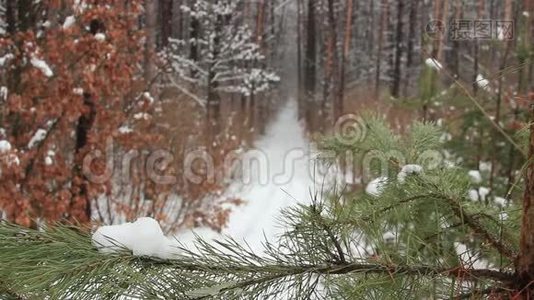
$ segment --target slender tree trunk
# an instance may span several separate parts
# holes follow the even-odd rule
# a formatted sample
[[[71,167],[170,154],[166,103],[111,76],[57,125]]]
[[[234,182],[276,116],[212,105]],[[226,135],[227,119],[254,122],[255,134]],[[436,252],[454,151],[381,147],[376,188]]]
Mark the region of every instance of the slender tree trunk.
[[[461,51],[460,46],[460,42],[456,39],[455,38],[452,42],[452,65],[453,75],[458,76],[460,72],[460,53]],[[454,5],[455,14],[454,16],[456,20],[460,20],[462,15],[462,5],[461,0],[455,0]]]
[[[534,40],[534,0],[525,0],[525,10],[529,16],[527,22],[526,35],[526,44],[529,45],[529,49],[530,53],[529,58],[529,62],[527,68],[528,72],[527,77],[527,88],[532,92],[534,89],[534,53],[534,44],[533,46]]]
[[[473,88],[473,92],[475,96],[476,96],[479,89],[478,86],[477,78],[480,71],[479,70],[479,59],[480,59],[479,55],[480,45],[479,41],[476,38],[474,41],[474,61]],[[482,19],[485,17],[484,8],[485,10],[484,0],[479,0],[477,6],[477,15],[478,19]]]
[[[534,282],[534,90],[531,90],[529,96],[530,126],[529,150],[525,176],[525,189],[523,197],[523,211],[521,229],[520,251],[516,263],[516,270],[520,280],[520,287],[524,289],[523,295],[523,299],[532,299],[534,296],[534,286],[530,283]],[[534,11],[534,0],[525,0],[525,9],[531,16]],[[534,35],[534,32],[527,31],[527,36]],[[528,29],[534,31],[534,26],[528,25]]]
[[[516,270],[520,280],[520,288],[524,288],[523,299],[531,299],[534,295],[534,287],[530,285],[534,280],[534,105],[531,104],[530,111],[530,133],[529,150],[525,178],[525,189],[523,199],[523,211],[521,227],[520,251],[516,263]]]
[[[23,31],[29,30],[35,22],[32,6],[33,2],[33,0],[20,0],[16,1],[12,1],[17,3],[18,5],[18,25],[18,30]],[[12,0],[7,1],[11,3]]]
[[[436,57],[438,61],[444,62],[443,55],[444,57],[444,47],[445,49],[447,39],[446,34],[442,34],[444,35],[440,35],[439,43],[438,52]],[[449,0],[443,0],[443,5],[440,17],[440,19],[442,23],[446,28],[448,20],[449,4]]]
[[[477,79],[479,72],[479,44],[477,40],[474,40],[473,43],[473,49],[474,56],[473,54],[474,59],[473,66],[473,85],[472,83],[473,92],[474,96],[476,96],[478,92],[478,84]]]
[[[499,68],[499,72],[498,85],[496,99],[495,122],[500,125],[501,117],[501,107],[503,90],[504,72],[508,58],[511,46],[511,42],[507,42],[506,45],[505,52],[502,58]],[[494,180],[496,169],[496,163],[495,165],[496,157],[496,149],[491,152],[491,164],[490,177],[489,184],[490,190],[493,190]]]
[[[417,34],[416,23],[417,25],[417,16],[418,10],[419,0],[412,0],[410,5],[409,24],[409,29],[407,47],[407,67],[410,68],[414,65],[414,59],[413,55],[415,42]]]
[[[6,1],[6,11],[7,33],[13,36],[16,33],[17,29],[16,1]],[[17,71],[13,71],[12,76],[7,77],[8,87],[9,91],[19,92],[19,88],[21,73],[21,67],[16,64]]]
[[[344,38],[343,45],[343,51],[341,59],[340,70],[340,80],[337,99],[336,109],[334,115],[334,122],[343,114],[344,106],[345,75],[345,65],[349,59],[350,46],[351,42],[352,32],[353,10],[353,0],[346,0],[346,4],[345,9],[346,9],[345,24]]]
[[[434,8],[433,13],[433,20],[441,20],[441,14],[442,0],[435,0],[437,1],[433,1]],[[438,38],[433,41],[432,53],[432,57],[437,59],[440,52],[441,42],[441,37]]]
[[[199,60],[198,45],[198,40],[200,36],[200,32],[201,28],[200,22],[196,17],[192,17],[190,27],[191,25],[190,33],[190,37],[191,41],[190,46],[190,51],[189,56],[192,61],[197,61]]]
[[[307,92],[311,94],[315,93],[316,77],[316,73],[315,75],[316,67],[316,43],[315,36],[316,32],[315,25],[315,0],[308,0],[307,32],[306,54],[305,63],[305,84]]]
[[[337,37],[336,20],[334,6],[334,0],[328,0],[328,16],[330,32],[329,36],[327,37],[328,41],[327,54],[327,75],[325,79],[327,83],[327,87],[326,92],[328,96],[331,91],[337,91],[336,86],[337,64]],[[340,106],[339,99],[337,99],[338,93],[333,92],[333,119],[336,119],[341,113],[339,109],[341,108]]]
[[[297,35],[297,81],[298,111],[298,117],[300,121],[305,115],[304,111],[305,111],[303,102],[302,89],[302,42],[301,25],[301,21],[302,17],[301,16],[302,0],[297,0],[297,29],[296,27]]]
[[[207,105],[208,107],[208,122],[211,127],[211,137],[212,139],[218,134],[220,122],[220,118],[221,100],[219,95],[217,91],[219,84],[215,77],[216,75],[214,68],[215,64],[219,58],[220,54],[219,53],[221,42],[221,32],[224,22],[222,15],[216,15],[216,22],[214,28],[214,32],[212,58],[212,63],[208,71]]]
[[[146,29],[147,35],[146,34],[145,54],[145,62],[144,77],[146,82],[151,82],[156,74],[156,68],[154,62],[154,56],[156,49],[157,37],[157,26],[158,28],[157,19],[158,5],[157,1],[146,1],[145,4]]]
[[[265,23],[265,7],[266,3],[264,0],[260,0],[257,4],[257,8],[256,27],[256,41],[258,45],[262,48],[263,48],[264,23]]]
[[[160,8],[161,16],[161,47],[167,47],[169,38],[173,36],[173,0],[161,0]]]
[[[74,173],[76,177],[83,178],[83,182],[74,185],[73,198],[71,202],[71,208],[67,211],[79,211],[72,206],[83,205],[79,202],[83,201],[84,209],[84,215],[69,215],[68,220],[73,221],[90,222],[92,213],[91,199],[87,189],[86,183],[88,180],[82,172],[83,158],[78,156],[87,144],[89,134],[93,126],[96,116],[96,111],[94,101],[91,94],[85,93],[84,96],[84,105],[88,108],[88,112],[80,116],[76,128],[76,138],[75,153],[77,162],[74,168]]]
[[[380,82],[381,72],[382,56],[382,52],[384,41],[384,32],[387,27],[387,21],[389,17],[389,5],[388,0],[382,0],[380,11],[381,11],[380,16],[379,36],[378,39],[378,46],[376,62],[375,85],[375,97],[378,101],[380,94]]]
[[[401,63],[403,47],[402,45],[403,41],[403,19],[405,0],[397,0],[397,14],[396,37],[395,55],[394,66],[393,81],[391,93],[393,97],[398,98],[400,93],[401,69]]]
[[[315,4],[315,0],[308,0],[307,32],[306,35],[307,42],[306,43],[305,66],[305,89],[307,94],[306,113],[306,120],[309,122],[311,118],[315,104],[316,73],[316,58],[317,54],[316,45],[316,38]]]
[[[497,92],[496,99],[495,122],[499,124],[501,120],[501,110],[503,94],[503,83],[505,80],[505,76],[504,72],[512,45],[512,41],[506,41],[505,51],[501,59],[499,67],[499,72]],[[493,190],[496,172],[496,151],[491,151],[491,164],[490,177],[489,184],[490,190]],[[506,0],[504,10],[505,8],[504,19],[510,21],[512,13],[512,0]]]
[[[15,1],[7,1],[6,4],[6,12],[7,32],[11,35],[13,35],[16,31],[16,22]]]
[[[366,49],[369,54],[370,52],[370,56],[369,57],[371,61],[373,59],[373,55],[375,52],[375,34],[376,30],[374,30],[375,26],[375,1],[369,1],[369,22],[367,25],[367,32],[366,34],[368,38],[367,49]],[[367,70],[368,83],[371,87],[373,79],[371,68],[370,67],[368,72]]]

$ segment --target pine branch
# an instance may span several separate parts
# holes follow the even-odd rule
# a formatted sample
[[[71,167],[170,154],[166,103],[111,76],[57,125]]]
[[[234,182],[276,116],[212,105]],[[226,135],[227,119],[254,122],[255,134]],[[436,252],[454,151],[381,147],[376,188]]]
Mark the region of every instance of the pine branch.
[[[456,216],[477,234],[481,236],[491,245],[502,255],[506,257],[512,261],[514,261],[517,255],[514,251],[499,238],[495,236],[487,230],[482,225],[478,220],[478,219],[467,213],[462,207],[458,201],[452,198],[437,194],[433,197],[447,201],[451,209]]]
[[[296,257],[299,253],[272,252],[276,247],[266,245],[267,256],[259,256],[245,249],[233,240],[219,241],[217,247],[199,239],[196,252],[181,248],[175,259],[165,260],[134,256],[125,252],[109,255],[101,254],[91,243],[87,233],[60,225],[49,228],[42,232],[2,223],[0,227],[0,280],[9,284],[10,288],[18,294],[47,295],[61,299],[67,295],[89,300],[96,295],[106,295],[112,299],[122,295],[135,295],[142,299],[155,295],[161,297],[179,297],[202,299],[218,296],[234,299],[243,296],[257,297],[262,294],[277,295],[288,292],[288,285],[297,286],[302,285],[298,294],[309,294],[314,292],[315,287],[313,278],[336,276],[374,275],[394,278],[401,277],[461,277],[469,281],[489,280],[503,284],[513,280],[513,274],[487,269],[442,268],[422,265],[388,265],[362,260],[334,264],[326,262],[313,264],[298,262],[308,259]]]

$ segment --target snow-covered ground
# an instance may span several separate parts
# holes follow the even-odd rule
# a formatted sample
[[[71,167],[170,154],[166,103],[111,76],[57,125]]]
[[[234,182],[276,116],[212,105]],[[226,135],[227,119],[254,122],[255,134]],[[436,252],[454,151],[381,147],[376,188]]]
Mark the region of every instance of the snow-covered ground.
[[[247,202],[234,210],[230,218],[228,227],[222,232],[237,239],[244,239],[255,250],[260,250],[264,237],[271,240],[278,234],[282,233],[283,229],[277,220],[281,209],[299,203],[309,203],[315,186],[313,175],[313,166],[314,162],[311,153],[310,145],[306,138],[302,128],[297,120],[297,109],[295,101],[289,101],[281,111],[268,130],[266,135],[257,142],[255,146],[267,159],[267,163],[259,168],[253,168],[249,183],[237,182],[229,190],[235,192],[235,196]]]
[[[278,220],[282,209],[300,203],[307,203],[311,201],[311,197],[321,185],[319,176],[314,176],[316,163],[313,157],[313,148],[305,136],[304,131],[297,118],[297,106],[294,100],[289,100],[280,111],[267,130],[266,134],[255,143],[254,148],[247,152],[242,160],[245,164],[243,177],[229,186],[226,196],[242,199],[246,202],[233,210],[227,227],[221,233],[240,241],[245,241],[254,251],[261,252],[263,248],[262,243],[266,238],[271,241],[284,231]],[[201,228],[194,231],[197,235],[209,239],[222,236],[208,229]],[[188,245],[194,240],[194,234],[190,232],[182,232],[177,235],[178,240]],[[245,162],[257,162],[248,164]]]

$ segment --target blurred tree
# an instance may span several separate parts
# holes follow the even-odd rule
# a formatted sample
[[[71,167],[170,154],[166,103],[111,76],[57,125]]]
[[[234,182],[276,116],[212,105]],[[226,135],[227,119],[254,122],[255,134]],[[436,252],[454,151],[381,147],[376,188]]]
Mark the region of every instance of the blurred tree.
[[[112,138],[124,151],[138,147],[154,137],[140,132],[132,132],[125,136],[121,126],[127,122],[140,123],[132,117],[143,112],[148,106],[143,104],[145,100],[135,96],[143,92],[139,87],[140,64],[143,58],[143,51],[139,46],[144,33],[136,25],[143,6],[141,1],[131,1],[124,3],[113,1],[8,1],[8,32],[0,37],[0,61],[0,86],[5,97],[0,106],[0,143],[6,145],[2,150],[0,207],[7,219],[25,225],[30,225],[34,221],[56,221],[75,220],[87,223],[95,212],[97,199],[101,195],[111,193],[111,179],[100,182],[94,178],[107,174],[106,160],[96,159],[89,165],[84,162],[95,149],[105,150]],[[55,20],[48,18],[53,11]]]

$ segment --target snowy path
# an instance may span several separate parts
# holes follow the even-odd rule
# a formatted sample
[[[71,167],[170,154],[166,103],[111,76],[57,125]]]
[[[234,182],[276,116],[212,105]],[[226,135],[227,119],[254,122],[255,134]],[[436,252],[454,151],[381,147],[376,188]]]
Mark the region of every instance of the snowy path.
[[[310,158],[310,145],[306,138],[303,130],[297,120],[297,107],[295,101],[290,100],[281,110],[264,136],[255,144],[255,148],[261,151],[251,150],[252,155],[267,158],[265,163],[260,164],[259,168],[251,168],[250,180],[249,184],[237,182],[229,189],[237,191],[235,196],[246,201],[245,204],[235,209],[230,218],[230,222],[223,233],[233,237],[238,240],[245,240],[255,250],[261,250],[261,244],[267,236],[270,241],[283,231],[277,219],[280,215],[280,209],[300,203],[306,203],[310,201],[310,190],[313,191],[315,185],[310,170],[313,170],[313,162]]]
[[[308,203],[312,200],[310,194],[315,194],[315,188],[320,185],[315,183],[313,176],[314,164],[311,153],[312,149],[297,118],[297,106],[294,100],[289,100],[278,113],[277,117],[273,120],[266,133],[255,143],[255,147],[246,153],[243,160],[246,171],[244,178],[231,184],[225,196],[238,198],[246,201],[241,206],[234,208],[227,227],[221,233],[238,241],[245,241],[255,252],[262,252],[265,238],[270,241],[275,241],[276,236],[284,231],[278,220],[282,209],[300,203]],[[220,235],[209,229],[200,228],[193,231],[204,239],[222,238]],[[184,232],[177,235],[178,240],[187,245],[191,245],[194,239],[193,232]],[[246,164],[252,161],[258,164]]]

